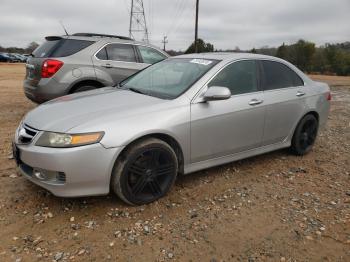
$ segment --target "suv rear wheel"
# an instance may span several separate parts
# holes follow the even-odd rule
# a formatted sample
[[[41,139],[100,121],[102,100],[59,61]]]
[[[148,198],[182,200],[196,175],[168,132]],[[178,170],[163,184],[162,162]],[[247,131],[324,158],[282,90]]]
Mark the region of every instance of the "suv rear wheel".
[[[112,174],[111,185],[114,192],[126,203],[134,205],[140,205],[152,202],[164,196],[169,190],[174,183],[178,172],[178,164],[177,157],[173,149],[168,144],[161,140],[153,138],[143,140],[133,145],[117,160]]]
[[[72,89],[71,93],[75,93],[87,91],[93,90],[99,88],[103,86],[97,83],[82,83],[78,85]]]

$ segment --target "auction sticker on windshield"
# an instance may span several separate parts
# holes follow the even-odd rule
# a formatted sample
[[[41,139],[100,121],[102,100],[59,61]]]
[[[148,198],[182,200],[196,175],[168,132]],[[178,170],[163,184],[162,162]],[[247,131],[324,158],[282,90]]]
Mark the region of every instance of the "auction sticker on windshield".
[[[206,66],[211,64],[213,61],[202,59],[193,59],[189,62],[203,65],[207,65]]]

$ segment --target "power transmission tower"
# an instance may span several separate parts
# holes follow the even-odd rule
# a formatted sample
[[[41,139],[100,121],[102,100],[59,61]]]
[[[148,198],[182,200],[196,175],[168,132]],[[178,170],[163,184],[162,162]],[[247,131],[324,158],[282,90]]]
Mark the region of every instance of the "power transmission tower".
[[[134,39],[140,39],[143,41],[148,43],[149,41],[148,31],[146,21],[144,9],[143,0],[131,0],[130,22],[129,29],[129,37],[130,37]]]
[[[168,43],[167,36],[164,36],[162,41],[163,45],[163,50],[166,51],[166,44]]]

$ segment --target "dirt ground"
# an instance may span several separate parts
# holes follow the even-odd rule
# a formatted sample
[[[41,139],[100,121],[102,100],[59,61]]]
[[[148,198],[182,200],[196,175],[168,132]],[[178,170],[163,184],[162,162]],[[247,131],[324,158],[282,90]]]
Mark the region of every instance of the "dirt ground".
[[[350,261],[350,77],[311,76],[315,79],[328,82],[332,86],[333,100],[327,128],[320,133],[313,151],[304,157],[296,157],[283,150],[214,168],[179,178],[175,186],[166,197],[155,203],[140,207],[131,207],[124,204],[113,195],[89,198],[67,199],[58,198],[31,183],[16,173],[15,164],[11,157],[10,143],[15,129],[26,112],[36,106],[24,97],[22,89],[22,80],[24,76],[24,65],[14,64],[8,65],[0,64],[0,252],[0,261],[191,261]]]

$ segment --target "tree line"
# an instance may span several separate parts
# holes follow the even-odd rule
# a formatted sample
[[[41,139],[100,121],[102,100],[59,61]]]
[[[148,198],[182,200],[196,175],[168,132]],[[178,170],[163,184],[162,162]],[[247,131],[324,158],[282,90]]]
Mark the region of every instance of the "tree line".
[[[350,42],[339,43],[335,44],[326,44],[317,48],[315,43],[303,40],[300,40],[293,44],[287,45],[284,43],[277,48],[275,47],[264,47],[257,49],[254,48],[248,51],[243,51],[236,47],[234,49],[222,50],[214,49],[213,45],[202,40],[203,39],[198,39],[198,48],[199,52],[248,52],[275,56],[286,60],[297,66],[298,68],[307,73],[323,74],[327,74],[345,76],[350,76]],[[186,53],[194,53],[194,44],[193,42],[185,52]],[[169,55],[178,55],[184,52],[170,50]]]
[[[198,38],[198,48],[199,52],[217,52],[221,51],[232,52],[248,52],[275,56],[284,59],[292,63],[303,71],[308,73],[329,74],[344,76],[350,76],[350,42],[331,44],[326,44],[317,48],[315,43],[303,40],[300,40],[293,44],[287,45],[284,43],[277,48],[275,47],[264,47],[247,51],[243,51],[238,48],[226,50],[220,50],[214,49],[214,45]],[[25,54],[30,54],[39,45],[35,42],[31,42],[26,48],[11,47],[5,48],[0,46],[0,52],[18,53]],[[177,55],[185,53],[181,51],[168,50],[169,55]],[[192,43],[185,52],[186,53],[194,53],[194,43]]]
[[[325,44],[324,46],[316,47],[315,43],[303,40],[299,40],[298,42],[290,45],[283,44],[277,48],[272,48],[252,49],[251,52],[272,55],[286,60],[292,63],[305,72],[309,73],[330,74],[334,74],[342,76],[350,76],[350,42],[334,44]]]
[[[12,47],[2,47],[0,44],[0,52],[12,53],[25,54],[31,54],[39,45],[39,44],[35,42],[31,42],[26,48]]]

